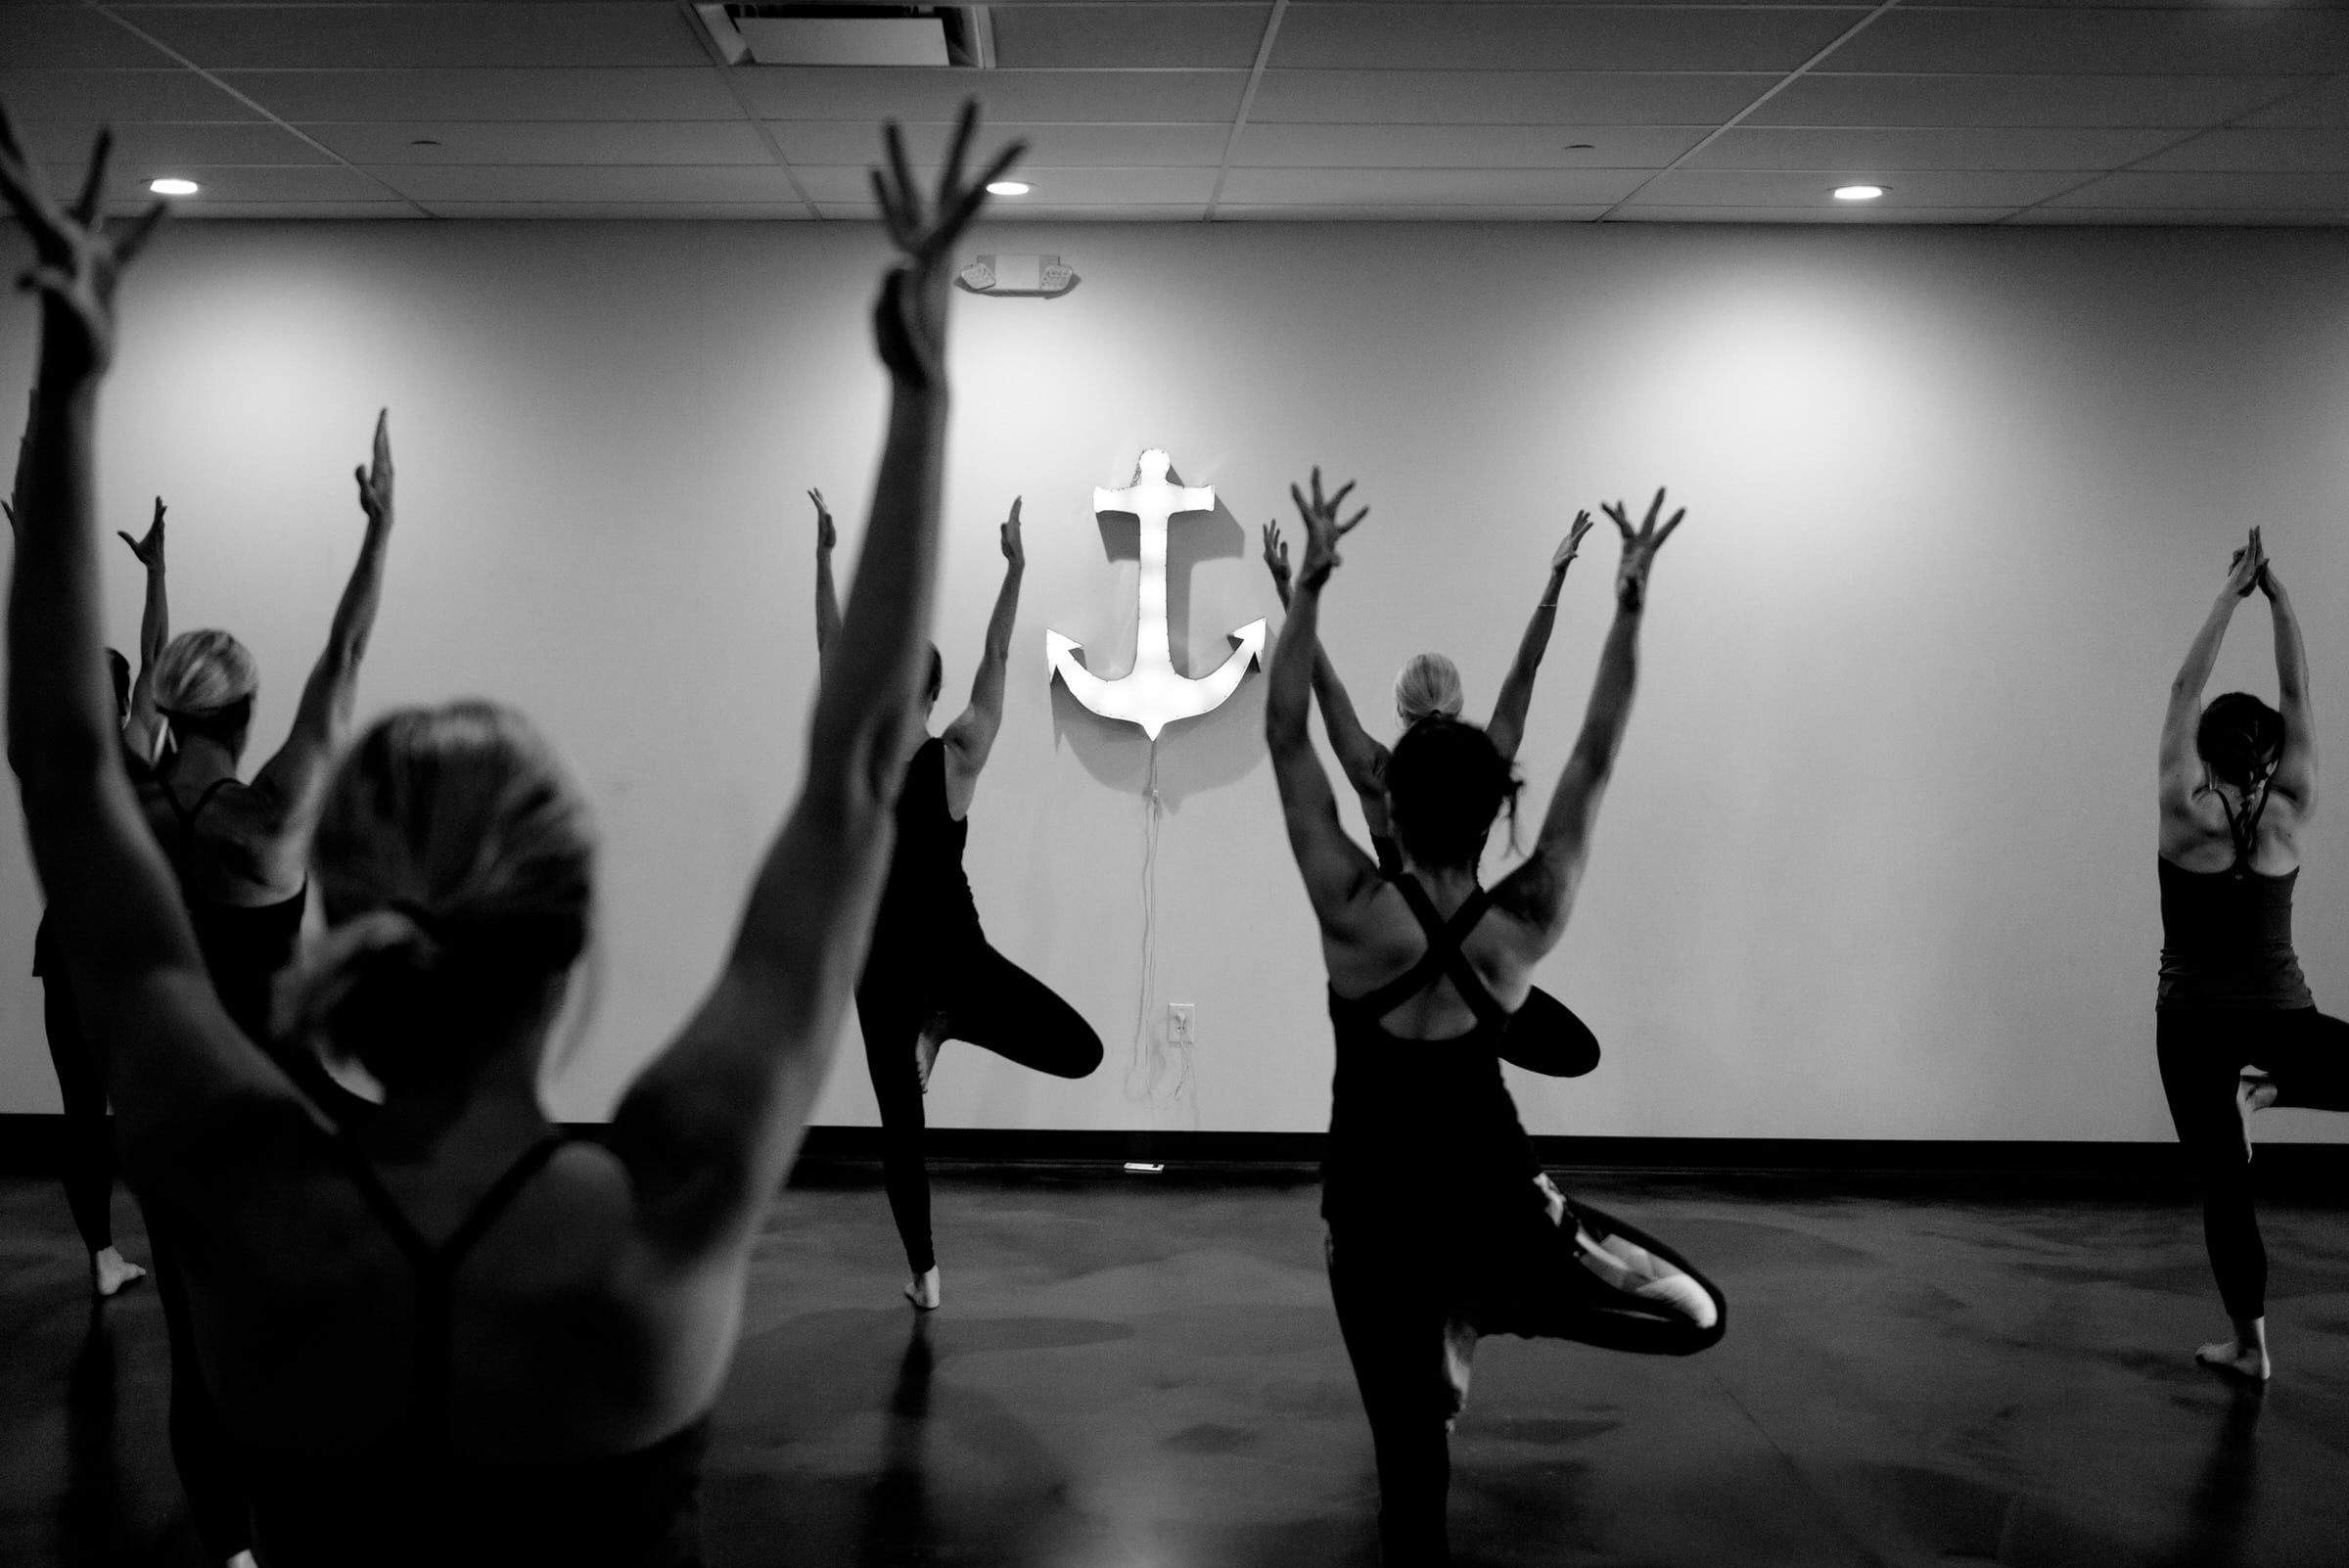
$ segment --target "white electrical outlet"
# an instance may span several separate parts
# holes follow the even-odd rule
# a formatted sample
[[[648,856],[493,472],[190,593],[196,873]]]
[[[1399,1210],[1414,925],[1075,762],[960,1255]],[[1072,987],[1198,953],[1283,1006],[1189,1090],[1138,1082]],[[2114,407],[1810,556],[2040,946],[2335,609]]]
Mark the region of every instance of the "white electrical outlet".
[[[1187,1002],[1172,1002],[1168,1004],[1167,1033],[1169,1043],[1179,1046],[1188,1046],[1194,1043],[1194,1004]]]

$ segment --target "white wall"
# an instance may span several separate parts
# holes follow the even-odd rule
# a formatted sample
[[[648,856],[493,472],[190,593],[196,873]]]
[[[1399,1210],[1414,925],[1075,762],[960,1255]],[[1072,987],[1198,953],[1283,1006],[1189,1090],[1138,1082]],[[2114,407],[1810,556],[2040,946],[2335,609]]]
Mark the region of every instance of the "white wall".
[[[2260,523],[2304,610],[2328,732],[2344,717],[2324,675],[2349,652],[2340,514],[2349,379],[2349,242],[2328,233],[1303,226],[1000,228],[972,249],[1060,251],[1084,280],[1062,300],[959,300],[945,592],[939,620],[952,700],[963,690],[998,576],[993,522],[1024,491],[1031,559],[1005,723],[976,807],[968,864],[992,940],[1094,1019],[1111,1057],[1089,1082],[1047,1082],[967,1048],[948,1050],[928,1102],[935,1125],[1294,1130],[1323,1125],[1330,1055],[1317,953],[1261,754],[1261,684],[1161,745],[1155,1007],[1195,1001],[1199,1038],[1183,1091],[1147,1090],[1135,1052],[1145,750],[1047,691],[1040,642],[1050,625],[1120,669],[1130,632],[1131,564],[1109,561],[1088,498],[1154,443],[1229,507],[1178,545],[1198,660],[1273,603],[1253,539],[1311,462],[1358,479],[1373,510],[1328,598],[1325,637],[1369,717],[1409,652],[1446,648],[1487,704],[1573,508],[1669,484],[1691,515],[1658,567],[1639,706],[1573,928],[1541,978],[1594,1023],[1608,1054],[1590,1079],[1517,1085],[1534,1130],[1654,1134],[2167,1138],[2152,1058],[2153,743],[2166,683],[2244,525]],[[236,628],[263,665],[258,745],[280,735],[359,533],[348,479],[379,402],[393,408],[401,524],[362,707],[481,690],[525,706],[575,762],[607,835],[597,994],[582,1045],[552,1089],[562,1115],[597,1117],[707,983],[750,868],[797,777],[812,669],[806,484],[833,497],[853,558],[883,403],[861,318],[880,252],[873,232],[826,225],[185,225],[160,243],[132,283],[102,454],[107,523],[135,530],[156,490],[171,503],[176,622]],[[1573,575],[1523,754],[1537,813],[1580,719],[1615,552],[1602,533]],[[2298,932],[2321,1001],[2349,1003],[2349,811],[2333,809],[2310,844]],[[32,983],[0,979],[0,1110],[54,1108]],[[0,845],[0,953],[27,955],[37,903],[18,835]],[[2213,686],[2273,690],[2266,624],[2243,615]],[[852,1024],[818,1120],[872,1120]],[[28,380],[31,311],[0,317],[0,388]],[[134,637],[137,582],[126,552],[110,557],[116,638]]]

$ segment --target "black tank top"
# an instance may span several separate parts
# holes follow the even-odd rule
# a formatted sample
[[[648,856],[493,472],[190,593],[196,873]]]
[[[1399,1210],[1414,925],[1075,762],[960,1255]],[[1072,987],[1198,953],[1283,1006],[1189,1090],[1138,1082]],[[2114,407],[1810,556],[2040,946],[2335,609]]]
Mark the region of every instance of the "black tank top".
[[[558,1563],[576,1568],[701,1568],[698,1488],[708,1435],[707,1416],[643,1449],[612,1457],[537,1463],[491,1463],[456,1453],[449,1433],[455,1272],[464,1259],[564,1141],[555,1131],[528,1151],[486,1191],[448,1239],[435,1246],[416,1231],[354,1142],[337,1138],[349,1177],[416,1271],[416,1386],[410,1410],[373,1453],[254,1452],[251,1462],[256,1556],[276,1568],[387,1568],[392,1565]]]
[[[912,755],[896,807],[896,844],[872,945],[874,959],[888,961],[901,947],[961,939],[980,939],[981,931],[975,901],[961,861],[968,833],[968,819],[957,819],[948,811],[945,789],[945,748],[942,738],[930,737]]]
[[[2163,933],[2156,1003],[2279,1009],[2312,1007],[2315,1002],[2295,955],[2290,915],[2298,868],[2275,877],[2258,872],[2249,864],[2268,793],[2263,785],[2256,803],[2239,817],[2228,810],[2236,857],[2229,869],[2195,873],[2162,858],[2157,861]]]
[[[1386,1225],[1455,1224],[1486,1211],[1491,1194],[1524,1195],[1541,1168],[1502,1081],[1497,1047],[1510,1021],[1461,952],[1460,945],[1489,907],[1488,893],[1479,888],[1447,923],[1414,878],[1405,872],[1394,879],[1427,935],[1427,951],[1409,971],[1360,998],[1328,994],[1337,1046],[1331,1119],[1323,1169],[1323,1216],[1332,1222]],[[1446,1039],[1406,1039],[1388,1034],[1380,1020],[1441,979],[1448,977],[1479,1020],[1472,1032]]]

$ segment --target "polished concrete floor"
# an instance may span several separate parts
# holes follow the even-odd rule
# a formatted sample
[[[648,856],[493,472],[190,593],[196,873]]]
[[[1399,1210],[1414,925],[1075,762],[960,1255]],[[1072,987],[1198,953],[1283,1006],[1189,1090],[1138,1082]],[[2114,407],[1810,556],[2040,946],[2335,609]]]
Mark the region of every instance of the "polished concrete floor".
[[[2244,1395],[2191,1364],[2187,1352],[2220,1326],[2191,1210],[2172,1201],[1854,1195],[1768,1182],[1636,1181],[1617,1176],[1576,1186],[1679,1245],[1729,1294],[1730,1335],[1708,1356],[1666,1362],[1512,1339],[1486,1342],[1454,1446],[1453,1543],[1467,1565],[2051,1565],[2282,1568],[2349,1563],[2349,1211],[2278,1205],[2267,1212],[2279,1379],[2264,1396]],[[900,1263],[878,1185],[851,1174],[793,1188],[776,1203],[758,1253],[745,1335],[718,1416],[705,1519],[715,1565],[1035,1565],[1038,1568],[1317,1568],[1375,1563],[1368,1440],[1322,1282],[1314,1186],[1300,1179],[1198,1180],[1098,1174],[941,1176],[937,1200],[947,1305],[919,1319],[897,1298]],[[163,1442],[163,1343],[153,1292],[142,1288],[93,1313],[61,1196],[50,1182],[0,1180],[0,1563],[196,1563]],[[125,1248],[145,1251],[126,1200]]]

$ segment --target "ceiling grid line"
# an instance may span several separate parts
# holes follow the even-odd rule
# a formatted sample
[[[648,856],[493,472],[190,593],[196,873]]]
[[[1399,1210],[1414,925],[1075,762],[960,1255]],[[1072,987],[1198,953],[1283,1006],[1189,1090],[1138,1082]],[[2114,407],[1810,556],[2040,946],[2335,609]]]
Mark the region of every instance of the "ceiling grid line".
[[[724,60],[694,8],[690,0],[675,0],[673,9],[697,40],[718,79],[782,174],[794,198],[814,221],[826,221],[826,215],[810,197],[770,126],[755,112],[734,76],[732,67]]]
[[[1830,57],[1834,53],[1901,4],[1901,0],[1884,0],[1737,113],[1613,204],[1593,221],[1603,223],[1611,220],[1654,182],[1683,165],[1691,159],[1737,126]]]
[[[213,87],[343,167],[380,187],[423,217],[437,219],[438,215],[380,175],[348,160],[288,120],[127,19],[103,0],[83,0],[88,8]]]
[[[2242,121],[2337,81],[2348,79],[2338,75],[2324,75],[2302,82],[2272,99],[2245,110],[2218,125],[2189,129],[2176,139],[2110,169],[2095,172],[2076,184],[2020,207],[1994,222],[1999,225],[2013,224],[2025,214],[2050,206],[2105,178],[2122,173],[2213,132],[2240,128]]]
[[[1273,0],[1247,83],[1244,88],[1202,215],[1202,221],[1214,221],[1230,167],[1270,58],[1290,0]]]

